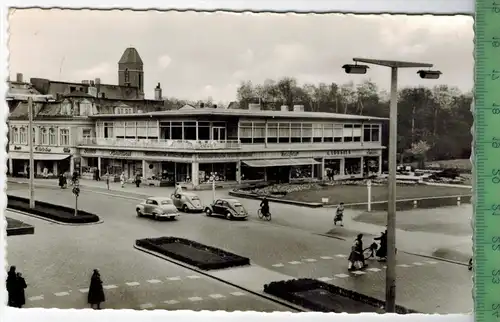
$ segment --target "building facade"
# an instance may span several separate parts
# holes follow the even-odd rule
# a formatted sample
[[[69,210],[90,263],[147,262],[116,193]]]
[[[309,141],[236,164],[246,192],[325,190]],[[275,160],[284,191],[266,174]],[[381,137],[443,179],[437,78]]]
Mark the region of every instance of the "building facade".
[[[382,162],[381,123],[385,120],[380,118],[338,114],[295,111],[262,111],[255,107],[251,110],[241,110],[202,108],[184,108],[174,111],[127,114],[101,114],[88,117],[94,122],[95,137],[81,139],[77,142],[82,168],[98,168],[100,172],[118,176],[123,173],[130,178],[140,174],[146,184],[159,185],[171,185],[178,182],[187,188],[197,189],[209,186],[212,177],[220,185],[228,186],[259,182],[293,182],[321,180],[339,180],[380,174]]]

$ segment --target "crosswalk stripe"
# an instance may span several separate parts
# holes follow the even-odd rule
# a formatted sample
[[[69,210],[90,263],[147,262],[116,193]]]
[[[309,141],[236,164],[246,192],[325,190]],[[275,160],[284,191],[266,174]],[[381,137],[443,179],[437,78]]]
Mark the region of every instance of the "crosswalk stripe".
[[[245,294],[241,292],[232,292],[231,295],[236,296],[244,296]]]
[[[341,273],[342,274],[336,274],[335,277],[344,278],[349,277],[349,275]]]
[[[187,299],[193,302],[197,301],[201,301],[204,299],[200,297],[191,297]]]
[[[289,264],[296,265],[301,264],[301,262],[297,261],[292,261],[290,262],[289,263]]]
[[[285,266],[281,263],[277,264],[274,264],[271,266],[276,267],[281,267]]]
[[[366,274],[366,272],[360,271],[353,271],[350,273],[357,275],[362,275]]]
[[[161,280],[153,279],[151,280],[147,280],[147,282],[151,284],[155,284],[162,283],[162,282]]]
[[[322,256],[319,258],[327,260],[334,259],[332,257],[328,256]]]
[[[379,272],[382,270],[378,268],[369,268],[366,270],[374,272]]]
[[[179,277],[170,277],[166,279],[169,279],[167,280],[174,281],[179,281],[182,279]]]
[[[187,278],[192,279],[198,279],[201,277],[196,275],[190,275],[192,276],[187,276]]]
[[[162,302],[166,304],[172,305],[180,303],[179,301],[175,300],[169,300]]]
[[[155,306],[154,304],[150,303],[144,303],[146,304],[142,304],[138,307],[140,307],[140,309],[147,309],[154,308]]]
[[[30,301],[36,301],[43,300],[44,298],[44,296],[42,295],[40,295],[38,296],[29,297],[28,300]]]
[[[89,292],[89,288],[85,288],[84,289],[80,289],[78,290],[82,293],[88,293]]]
[[[332,280],[332,278],[328,277],[322,277],[318,278],[318,280],[323,282],[327,282]]]
[[[55,296],[60,297],[69,295],[69,292],[57,292],[59,293],[54,293]]]
[[[103,288],[108,290],[110,289],[114,289],[119,287],[115,285],[104,285]]]
[[[412,264],[416,266],[420,266],[425,265],[419,262],[415,262]]]
[[[346,258],[347,256],[343,254],[338,254],[334,256],[341,258]]]
[[[410,267],[410,265],[404,264],[400,264],[396,266],[406,268]]]
[[[316,259],[308,258],[309,259],[304,259],[305,262],[316,262],[317,260]]]
[[[137,286],[141,284],[137,282],[136,282],[127,282],[126,285],[131,286]]]
[[[225,296],[221,294],[212,294],[208,296],[210,296],[210,297],[215,299],[224,298]]]

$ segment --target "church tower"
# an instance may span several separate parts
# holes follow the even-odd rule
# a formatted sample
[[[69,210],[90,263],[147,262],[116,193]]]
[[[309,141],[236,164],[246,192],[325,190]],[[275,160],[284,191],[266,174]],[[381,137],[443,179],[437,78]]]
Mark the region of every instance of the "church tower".
[[[144,79],[143,62],[138,52],[135,48],[131,47],[125,50],[121,58],[118,63],[118,84],[121,86],[126,86],[137,87],[139,90],[139,95],[144,98]]]

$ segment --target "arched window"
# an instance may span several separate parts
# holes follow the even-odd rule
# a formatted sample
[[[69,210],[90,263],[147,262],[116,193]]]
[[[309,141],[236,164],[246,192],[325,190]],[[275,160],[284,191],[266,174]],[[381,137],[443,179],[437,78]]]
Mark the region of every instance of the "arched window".
[[[26,128],[25,127],[21,127],[19,131],[20,135],[20,144],[26,144],[28,143],[27,136]]]
[[[57,145],[56,142],[56,130],[54,128],[50,128],[49,131],[49,145],[53,146]]]
[[[17,127],[14,127],[13,129],[12,140],[14,144],[16,144],[20,143],[19,138],[19,131]]]
[[[129,72],[127,68],[126,68],[124,72],[124,81],[125,83],[129,83],[130,79],[129,81]]]
[[[46,128],[45,127],[41,127],[40,130],[40,144],[43,145],[47,145],[48,143],[48,133]]]

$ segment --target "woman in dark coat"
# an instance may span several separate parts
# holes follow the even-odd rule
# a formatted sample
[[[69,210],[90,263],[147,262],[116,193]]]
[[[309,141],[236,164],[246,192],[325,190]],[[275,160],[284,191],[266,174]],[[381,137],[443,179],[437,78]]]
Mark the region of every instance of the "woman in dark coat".
[[[15,296],[15,307],[19,308],[23,308],[21,307],[26,304],[25,294],[25,290],[27,286],[25,279],[23,278],[21,273],[17,273],[16,279],[16,283]]]
[[[94,304],[98,310],[99,308],[100,310],[100,304],[105,301],[105,297],[103,289],[102,282],[99,271],[96,269],[94,269],[90,284],[88,295],[88,303],[90,304],[91,308],[94,308]]]
[[[383,234],[379,237],[374,238],[375,240],[379,240],[380,242],[380,246],[376,253],[376,256],[380,258],[379,259],[383,260],[384,259],[387,257],[387,229],[386,231],[381,233]]]
[[[17,283],[16,268],[15,266],[11,266],[9,270],[8,275],[6,282],[6,286],[8,294],[8,306],[14,307],[18,306],[16,304],[16,298],[15,294],[18,287]]]
[[[350,263],[349,268],[349,270],[356,270],[355,263],[356,262],[361,262],[362,264],[362,268],[366,267],[365,261],[363,253],[363,242],[362,240],[363,234],[358,234],[356,238],[352,247],[352,250],[348,259]]]

